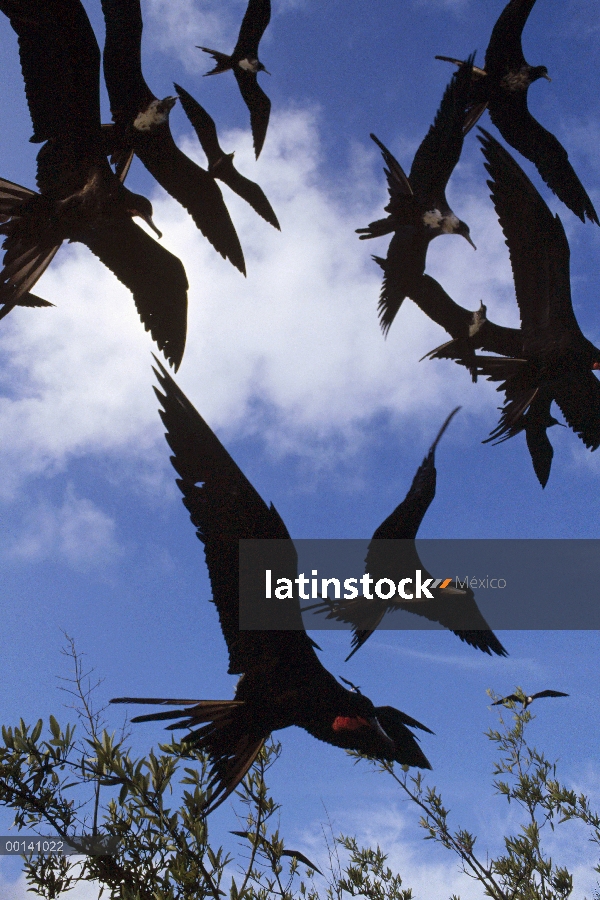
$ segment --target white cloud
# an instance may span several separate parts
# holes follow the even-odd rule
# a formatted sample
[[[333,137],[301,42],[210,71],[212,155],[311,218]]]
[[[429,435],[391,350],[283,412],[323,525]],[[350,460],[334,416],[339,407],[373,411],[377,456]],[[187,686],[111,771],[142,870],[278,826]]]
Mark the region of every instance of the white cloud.
[[[28,510],[21,525],[20,532],[6,548],[4,555],[9,558],[31,562],[50,558],[63,559],[73,568],[85,570],[96,565],[105,565],[111,558],[120,555],[121,551],[115,539],[115,522],[87,499],[77,497],[70,485],[60,506],[54,506],[45,500],[28,505]]]
[[[344,834],[356,836],[359,847],[379,847],[387,857],[385,866],[401,876],[403,889],[411,888],[415,898],[450,898],[453,894],[464,900],[480,900],[484,892],[479,882],[463,872],[458,856],[425,839],[425,832],[416,825],[421,812],[409,804],[407,813],[388,799],[385,804],[370,803],[368,809],[344,809]],[[574,897],[592,897],[599,877],[593,870],[597,862],[592,844],[587,854],[582,852],[586,842],[583,828],[568,822],[552,832],[544,830],[542,845],[556,865],[565,865],[574,877]],[[493,787],[487,785],[479,801],[489,796],[486,809],[482,809],[469,821],[458,821],[450,812],[449,821],[451,832],[459,827],[474,831],[477,837],[476,851],[479,858],[488,862],[486,850],[495,855],[503,853],[503,838],[505,834],[518,834],[523,814],[513,805],[503,805],[503,797],[492,796]],[[303,830],[293,843],[324,871],[328,872],[328,859],[323,847],[322,824],[315,824],[312,828]],[[333,832],[338,833],[337,823],[333,821]],[[343,862],[345,851],[339,850]],[[388,781],[393,796],[394,789]]]
[[[322,462],[359,449],[372,419],[383,414],[408,417],[429,432],[471,385],[465,371],[452,364],[417,363],[422,354],[443,341],[446,334],[406,300],[387,340],[383,341],[375,315],[381,277],[368,252],[385,253],[386,241],[359,242],[353,230],[381,213],[379,206],[359,212],[356,199],[328,183],[321,170],[318,118],[308,110],[274,114],[261,160],[254,162],[249,132],[232,132],[221,136],[225,150],[235,150],[239,169],[262,184],[283,226],[280,234],[224,187],[224,193],[246,254],[247,280],[212,250],[183,209],[161,192],[154,197],[155,219],[164,232],[163,244],[183,260],[190,280],[188,345],[178,381],[211,426],[233,432],[260,432],[267,444],[281,453],[290,451]],[[3,323],[0,346],[6,395],[0,399],[2,490],[9,495],[22,478],[64,469],[71,458],[92,454],[124,453],[132,460],[153,455],[162,430],[157,417],[148,350],[155,348],[139,322],[130,294],[82,245],[66,245],[38,286],[39,293],[58,305],[54,310],[15,310]],[[461,209],[481,247],[476,252],[459,237],[442,238],[433,244],[431,272],[465,305],[476,309],[480,295],[507,294],[506,250],[491,207],[464,189]],[[354,154],[353,172],[361,171],[360,197],[376,196],[383,181],[379,163],[370,173],[358,154]],[[472,411],[497,406],[492,387],[484,383],[466,395]],[[185,142],[186,151],[204,161],[195,136]]]
[[[147,0],[144,16],[145,25],[144,40],[162,51],[178,58],[190,72],[196,72],[206,69],[212,58],[197,49],[196,45],[208,46],[223,52],[232,52],[243,14],[243,3],[239,6],[240,17],[236,28],[236,19],[229,7],[212,0],[178,0],[177,4],[169,0]]]
[[[226,5],[218,0],[180,0],[176,3],[171,0],[146,0],[143,12],[145,25],[144,34],[145,46],[153,47],[169,55],[170,59],[176,58],[192,73],[203,73],[213,66],[212,58],[199,50],[196,46],[206,46],[224,53],[231,53],[236,43],[243,17],[247,7],[247,0],[232,0]],[[306,8],[312,0],[273,0],[272,21],[280,15]],[[261,45],[269,43],[273,36],[272,26],[266,30]]]
[[[28,887],[24,874],[14,881],[6,881],[0,873],[0,895],[3,900],[31,900],[32,894]],[[100,887],[92,883],[83,883],[76,886],[66,894],[61,895],[71,900],[98,900]]]
[[[534,660],[527,658],[490,656],[481,653],[467,656],[456,654],[425,652],[395,644],[388,644],[380,640],[372,640],[369,645],[373,652],[384,652],[429,662],[434,664],[470,670],[483,670],[487,672],[493,667],[508,677],[509,673],[515,673],[515,677],[517,673],[525,673],[537,676],[544,674],[541,666]]]

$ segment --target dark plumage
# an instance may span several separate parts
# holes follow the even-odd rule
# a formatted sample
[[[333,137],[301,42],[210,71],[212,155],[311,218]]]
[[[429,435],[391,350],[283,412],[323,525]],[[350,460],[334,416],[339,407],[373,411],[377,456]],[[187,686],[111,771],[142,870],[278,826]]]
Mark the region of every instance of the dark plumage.
[[[482,443],[492,442],[496,444],[501,443],[513,437],[521,431],[525,431],[527,445],[536,475],[541,485],[545,487],[549,478],[553,456],[553,449],[547,434],[547,429],[555,425],[566,427],[550,414],[552,397],[540,391],[533,399],[525,413],[496,440],[492,436]]]
[[[192,96],[179,85],[174,84],[182,106],[200,141],[202,148],[207,157],[209,175],[222,181],[251,206],[265,220],[280,231],[280,226],[274,211],[260,186],[241,175],[233,164],[234,153],[227,154],[221,149],[214,120]]]
[[[447,183],[459,159],[463,143],[463,127],[470,87],[471,70],[469,64],[457,72],[446,89],[434,122],[415,155],[408,178],[395,158],[375,135],[370,136],[380,148],[385,162],[390,202],[384,209],[390,214],[386,218],[371,222],[367,228],[356,229],[362,241],[394,232],[386,258],[373,257],[385,272],[378,307],[380,322],[383,332],[387,333],[405,297],[410,296],[418,284],[425,269],[427,249],[431,240],[442,234],[460,234],[474,247],[467,225],[457,218],[449,206],[445,194]]]
[[[584,222],[586,217],[596,223],[600,222],[590,199],[568,160],[567,152],[554,135],[541,126],[528,110],[527,95],[529,85],[540,78],[549,79],[546,66],[530,66],[524,58],[521,42],[522,31],[536,0],[510,0],[495,24],[485,56],[485,70],[474,68],[470,100],[471,108],[465,124],[465,133],[473,126],[487,107],[492,121],[507,142],[536,166],[542,178],[551,190]],[[447,57],[436,57],[464,67],[467,63]]]
[[[479,349],[509,356],[518,356],[522,348],[522,335],[520,329],[496,325],[487,318],[487,308],[482,302],[479,309],[472,312],[458,305],[433,278],[424,274],[413,290],[411,299],[435,322],[445,328],[452,337],[451,341],[445,343],[426,354],[423,358],[440,358],[453,359],[465,365],[471,373],[473,381],[477,381],[477,358],[474,350]]]
[[[536,473],[543,487],[548,479],[552,454],[542,433],[556,421],[550,414],[551,401],[557,403],[568,424],[592,451],[600,445],[600,385],[592,370],[600,368],[600,350],[583,336],[572,308],[569,269],[569,247],[560,218],[553,215],[529,179],[511,156],[491,135],[481,129],[486,167],[491,176],[491,195],[509,250],[522,326],[522,347],[517,359],[477,356],[477,371],[494,381],[502,381],[498,389],[505,392],[506,398],[499,424],[490,437],[495,440],[507,438],[525,430]]]
[[[40,194],[7,182],[0,183],[0,199],[3,223],[0,230],[4,236],[4,268],[0,276],[0,319],[21,302],[49,264],[63,240],[83,242],[132,292],[141,320],[169,361],[177,368],[185,347],[187,308],[187,279],[181,262],[131,221],[134,214],[142,217],[154,228],[150,201],[126,189],[111,170],[105,155],[99,108],[99,49],[81,0],[56,0],[51,4],[37,0],[0,0],[0,10],[6,14],[19,38],[20,56],[28,102],[34,128],[33,141],[46,142],[37,157],[37,182]]]
[[[141,69],[141,45],[143,25],[139,0],[101,0],[106,26],[106,34],[103,62],[104,75],[110,101],[114,126],[103,131],[108,146],[117,164],[117,174],[125,175],[133,151],[161,186],[187,210],[202,233],[219,253],[245,274],[245,263],[238,237],[219,188],[207,172],[187,157],[176,145],[170,130],[169,114],[176,97],[156,98],[147,85]]]
[[[535,699],[549,697],[565,697],[569,696],[568,694],[561,692],[548,689],[531,695],[521,694],[511,694],[491,704],[493,705],[503,705],[509,702],[517,703],[521,702],[524,711]]]
[[[367,697],[343,687],[322,665],[316,655],[313,643],[304,630],[298,600],[276,601],[294,630],[281,631],[239,630],[239,540],[255,538],[278,540],[280,569],[290,579],[297,578],[297,554],[286,528],[274,506],[267,506],[198,413],[162,367],[157,376],[165,394],[156,393],[162,405],[161,416],[167,430],[167,440],[173,452],[172,462],[180,477],[178,483],[199,539],[203,542],[215,603],[230,656],[229,673],[241,674],[233,701],[216,701],[122,698],[112,702],[153,703],[187,708],[141,716],[132,721],[178,719],[170,728],[188,727],[194,730],[186,739],[209,754],[212,762],[207,814],[224,800],[244,776],[271,731],[296,725],[331,745],[359,750],[374,757],[425,768],[431,767],[408,727],[430,730],[394,707],[375,707]]]
[[[271,0],[249,0],[234,50],[230,56],[203,46],[197,48],[212,55],[216,65],[206,76],[216,74],[232,69],[243,99],[249,109],[255,154],[256,158],[260,155],[265,139],[269,121],[271,104],[269,99],[258,84],[257,75],[259,71],[267,71],[258,58],[258,46],[271,17]]]
[[[327,599],[313,607],[327,613],[328,618],[353,624],[352,650],[347,660],[363,645],[380,623],[388,611],[400,609],[421,615],[450,629],[465,642],[487,653],[506,656],[507,652],[498,640],[479,611],[472,591],[447,586],[443,588],[431,588],[434,598],[403,602],[397,599],[383,600],[375,595],[370,600],[363,596],[343,601]],[[433,577],[423,567],[414,543],[422,520],[435,495],[436,485],[435,451],[438,443],[460,406],[448,416],[417,473],[405,498],[376,530],[370,543],[365,561],[365,568],[375,583],[381,578],[388,578],[397,583],[420,568],[423,580]],[[467,627],[459,627],[463,621]]]

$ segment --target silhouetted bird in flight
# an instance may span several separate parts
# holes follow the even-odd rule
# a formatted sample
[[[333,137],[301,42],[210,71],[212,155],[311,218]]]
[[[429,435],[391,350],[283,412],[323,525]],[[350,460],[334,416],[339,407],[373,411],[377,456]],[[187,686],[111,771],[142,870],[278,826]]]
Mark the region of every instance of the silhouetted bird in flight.
[[[431,768],[409,728],[430,729],[390,706],[375,707],[365,695],[345,689],[322,665],[303,626],[298,598],[274,601],[291,630],[239,630],[239,540],[264,539],[277,541],[279,570],[291,579],[297,578],[297,554],[286,527],[275,508],[264,502],[202,418],[162,367],[157,375],[164,394],[157,391],[172,457],[184,503],[204,547],[215,603],[229,654],[229,674],[241,674],[233,701],[121,698],[111,702],[160,704],[184,708],[136,717],[132,722],[168,719],[180,720],[168,727],[193,729],[185,740],[208,753],[212,761],[206,814],[220,804],[244,777],[271,731],[297,725],[319,739],[339,747],[356,749],[372,757],[424,768]]]
[[[512,157],[491,135],[481,129],[483,135],[480,139],[490,179],[491,195],[509,250],[522,326],[522,347],[517,359],[477,356],[477,371],[494,381],[502,381],[498,389],[505,392],[506,398],[499,424],[490,436],[490,440],[503,440],[524,430],[536,473],[543,487],[547,483],[552,457],[552,449],[544,431],[557,421],[550,414],[550,403],[555,400],[570,427],[592,451],[600,445],[600,385],[592,370],[600,369],[600,350],[583,336],[572,308],[569,269],[569,246],[560,218],[553,215],[532,183]]]
[[[280,226],[275,213],[261,187],[239,173],[233,163],[234,152],[227,154],[221,149],[214,120],[202,106],[183,88],[175,83],[175,87],[184,110],[198,137],[208,161],[208,173],[213,177],[221,180],[243,199],[265,220],[280,231]]]
[[[425,270],[427,249],[431,240],[442,234],[460,234],[474,247],[468,226],[456,216],[449,206],[445,195],[446,185],[459,159],[463,144],[463,128],[470,88],[471,68],[469,63],[457,72],[446,89],[434,122],[415,155],[408,179],[399,163],[381,141],[372,133],[371,138],[380,147],[385,163],[390,201],[384,210],[390,214],[385,218],[371,222],[367,228],[356,229],[362,241],[394,232],[386,258],[373,257],[385,272],[378,307],[380,322],[384,335],[388,331],[405,297],[410,296]]]
[[[522,31],[536,0],[510,0],[495,24],[485,56],[485,69],[473,68],[470,102],[471,107],[465,123],[465,133],[474,125],[487,107],[492,121],[507,142],[535,165],[546,184],[583,222],[587,218],[600,225],[593,204],[568,160],[568,154],[556,137],[541,126],[528,110],[527,93],[530,84],[542,77],[549,80],[546,66],[530,66],[524,58],[521,42]],[[455,63],[461,68],[468,63],[449,57],[439,56],[435,58]]]
[[[371,598],[360,596],[351,600],[324,599],[320,604],[305,608],[327,613],[327,618],[353,624],[352,650],[347,659],[351,657],[373,633],[388,611],[400,609],[420,615],[453,631],[461,640],[491,655],[507,656],[507,652],[490,629],[478,608],[471,588],[458,589],[455,585],[440,587],[438,579],[438,587],[428,586],[433,599],[417,599],[402,601],[395,595],[393,599],[385,600],[373,594]],[[365,561],[365,569],[375,584],[382,577],[398,583],[408,575],[413,579],[417,569],[421,570],[421,582],[434,581],[421,562],[414,541],[423,518],[435,495],[436,485],[435,450],[450,421],[461,407],[457,407],[446,419],[422,464],[417,471],[406,497],[376,530],[370,543]]]
[[[216,65],[206,76],[216,74],[232,69],[243,99],[249,109],[255,154],[256,158],[260,155],[265,139],[269,121],[271,105],[270,100],[258,84],[257,75],[260,71],[268,72],[258,58],[258,46],[271,17],[271,0],[249,0],[234,50],[230,56],[203,46],[197,48],[213,56]]]
[[[524,711],[535,699],[549,697],[565,697],[570,696],[566,693],[552,690],[546,690],[530,695],[523,694],[522,696],[516,694],[512,694],[492,703],[492,706],[496,705],[505,704],[510,701],[516,703],[521,702]]]
[[[143,25],[139,0],[101,0],[106,26],[106,36],[103,57],[104,76],[109,97],[114,127],[104,128],[108,148],[117,164],[117,174],[124,177],[134,152],[161,186],[189,212],[198,228],[220,254],[245,274],[245,263],[238,237],[219,188],[207,172],[195,163],[177,147],[170,130],[169,114],[177,98],[168,96],[161,101],[151,92],[143,76],[141,64],[141,45]]]
[[[424,274],[411,291],[411,298],[431,319],[444,328],[452,336],[452,340],[432,350],[422,358],[445,358],[459,361],[468,368],[471,373],[473,381],[477,381],[477,357],[474,350],[479,349],[508,356],[518,356],[522,348],[522,335],[520,329],[497,325],[487,318],[487,307],[481,302],[479,309],[471,312],[458,304],[450,297],[436,280]]]
[[[106,157],[100,121],[99,81],[100,55],[95,36],[80,0],[56,0],[50,4],[39,0],[0,0],[0,10],[6,14],[19,38],[19,50],[28,103],[34,129],[33,142],[46,142],[37,156],[37,182],[40,194],[12,184],[12,203],[4,184],[2,195],[4,267],[0,275],[0,318],[8,314],[23,298],[48,266],[63,240],[83,242],[131,290],[142,322],[170,362],[177,368],[185,348],[187,309],[187,280],[182,263],[133,222],[132,217],[139,214],[160,235],[152,220],[152,206],[147,199],[126,189],[112,171]]]

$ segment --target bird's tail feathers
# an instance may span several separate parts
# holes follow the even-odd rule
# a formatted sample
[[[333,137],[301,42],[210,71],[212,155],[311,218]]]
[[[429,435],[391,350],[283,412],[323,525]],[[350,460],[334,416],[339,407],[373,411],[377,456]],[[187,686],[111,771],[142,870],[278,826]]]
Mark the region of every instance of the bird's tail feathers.
[[[481,356],[475,355],[474,358],[476,362],[478,374],[482,374],[490,381],[497,381],[502,382],[497,389],[499,391],[505,390],[509,381],[513,380],[513,385],[524,373],[524,369],[527,364],[526,360],[517,358],[509,357]]]
[[[35,192],[0,177],[0,223],[6,222],[9,219],[17,212],[22,203],[31,198]]]
[[[389,216],[385,218],[373,221],[365,228],[356,229],[356,233],[360,235],[360,240],[370,239],[386,235],[394,231],[395,227],[395,222],[392,216]]]
[[[245,703],[240,701],[159,699],[155,698],[118,698],[110,702],[127,703],[144,703],[188,707],[158,712],[132,718],[133,723],[174,719],[180,720],[167,726],[167,730],[190,728],[190,733],[181,741],[207,753],[211,761],[204,814],[208,815],[232,793],[251,767],[268,736],[261,730],[254,727],[248,716]]]
[[[204,74],[206,76],[216,74],[226,71],[232,68],[231,57],[223,53],[201,46],[196,47],[211,55],[216,63],[215,68]]]
[[[423,356],[420,361],[427,359],[449,359],[454,360],[457,364],[465,366],[470,372],[473,383],[477,383],[477,358],[467,339],[461,337],[449,341],[435,348]]]
[[[52,260],[59,248],[59,244],[49,248],[35,245],[17,253],[13,253],[8,248],[5,258],[5,266],[0,276],[0,302],[3,306],[0,312],[0,319],[4,318],[15,306],[52,306],[49,302],[30,294],[29,290],[39,279]]]
[[[503,408],[499,424],[482,443],[492,442],[498,444],[516,435],[525,428],[526,415],[539,390],[539,386],[517,392]]]

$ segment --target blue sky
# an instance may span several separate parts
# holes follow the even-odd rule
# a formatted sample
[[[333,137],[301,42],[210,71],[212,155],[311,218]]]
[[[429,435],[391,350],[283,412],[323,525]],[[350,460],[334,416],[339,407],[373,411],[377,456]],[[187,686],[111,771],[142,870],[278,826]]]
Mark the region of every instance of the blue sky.
[[[152,198],[164,244],[183,260],[191,284],[188,343],[177,381],[265,499],[274,502],[294,537],[369,537],[404,495],[438,428],[454,405],[464,406],[438,448],[438,493],[421,527],[422,538],[598,538],[600,461],[567,429],[551,429],[555,455],[548,487],[539,488],[521,435],[497,448],[480,444],[497,422],[500,395],[450,362],[417,362],[424,353],[445,340],[445,334],[407,300],[384,341],[375,316],[381,276],[369,254],[385,254],[386,240],[359,243],[353,230],[380,216],[387,195],[380,154],[368,137],[373,130],[407,169],[434,116],[452,68],[433,59],[435,53],[463,57],[477,48],[479,63],[504,0],[411,0],[367,5],[359,1],[273,0],[273,18],[261,45],[261,58],[273,76],[260,76],[273,107],[263,155],[254,162],[247,114],[231,75],[202,79],[210,61],[194,44],[232,50],[245,6],[244,0],[144,0],[144,74],[155,95],[170,95],[175,80],[198,98],[216,120],[224,150],[235,151],[239,170],[263,186],[283,226],[279,234],[223,188],[247,259],[247,280],[212,251],[184,212],[135,163],[128,185]],[[70,674],[59,652],[66,630],[104,681],[100,694],[231,697],[236,678],[227,675],[225,647],[210,596],[203,555],[176,488],[152,386],[150,343],[127,291],[80,244],[63,247],[37,289],[56,309],[13,311],[0,327],[0,590],[3,624],[0,688],[4,724],[61,712],[56,676]],[[491,749],[482,732],[497,720],[487,708],[486,687],[507,693],[518,683],[533,691],[548,687],[571,693],[568,700],[540,702],[532,732],[570,784],[599,797],[597,632],[502,632],[509,659],[489,659],[446,633],[383,631],[346,664],[350,633],[318,633],[326,666],[358,684],[377,704],[392,703],[436,731],[422,740],[436,783],[461,822],[496,848],[506,810],[490,789]],[[428,894],[477,896],[442,851],[421,840],[415,813],[379,778],[297,729],[280,734],[285,751],[271,778],[289,840],[315,851],[325,805],[338,829],[379,841],[400,868],[406,884]],[[594,7],[582,0],[538,0],[523,34],[528,62],[547,65],[552,82],[538,81],[529,92],[531,110],[567,147],[573,166],[599,209],[598,27]],[[483,299],[494,322],[518,325],[508,254],[488,193],[478,142],[471,133],[449,187],[450,204],[470,226],[477,252],[457,236],[433,242],[427,267],[456,301],[473,310]],[[0,24],[3,65],[1,175],[34,188],[36,145],[32,145],[14,35],[3,17]],[[518,159],[568,231],[575,311],[585,335],[598,345],[600,326],[596,293],[600,231],[581,223],[547,191],[531,165]],[[573,842],[565,860],[580,868],[575,895],[591,894],[593,853]],[[203,164],[202,152],[178,105],[170,119],[180,145]],[[10,900],[26,896],[15,863],[0,858],[0,887]],[[139,754],[163,737],[160,728],[145,724],[133,732]],[[227,803],[212,817],[218,834],[236,826]],[[84,2],[102,43],[100,3]],[[481,791],[495,805],[495,825],[481,805]],[[118,728],[122,711],[116,710],[109,723]]]

